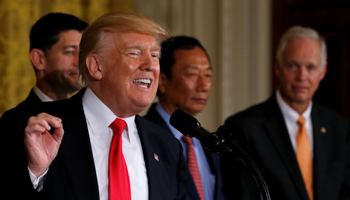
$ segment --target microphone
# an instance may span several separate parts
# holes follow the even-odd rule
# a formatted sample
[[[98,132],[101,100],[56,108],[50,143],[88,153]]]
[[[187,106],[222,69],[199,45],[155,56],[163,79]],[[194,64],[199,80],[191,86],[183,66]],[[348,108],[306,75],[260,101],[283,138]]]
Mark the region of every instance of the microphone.
[[[197,120],[197,119],[180,109],[176,109],[178,110],[174,111],[170,118],[170,124],[183,134],[189,137],[194,137],[200,140],[205,148],[210,151],[214,153],[222,153],[226,152],[231,153],[232,149],[227,147],[224,143],[225,139],[219,137],[218,132],[225,129],[225,127],[221,126],[218,130],[217,132],[211,133],[210,133],[201,127],[201,125]]]
[[[170,120],[170,124],[173,126],[183,134],[189,137],[195,137],[199,139],[200,140],[205,140],[209,135],[209,133],[201,127],[200,123],[197,121],[198,120],[180,109],[177,109],[171,116]]]

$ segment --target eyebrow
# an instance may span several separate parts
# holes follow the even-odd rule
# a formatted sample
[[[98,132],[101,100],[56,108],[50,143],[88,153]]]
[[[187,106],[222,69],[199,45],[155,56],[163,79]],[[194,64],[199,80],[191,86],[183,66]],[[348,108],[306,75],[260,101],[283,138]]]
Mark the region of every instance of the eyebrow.
[[[188,66],[184,69],[198,69],[198,67],[196,66],[191,65],[189,66]],[[210,65],[205,69],[208,70],[213,70],[212,66]]]
[[[136,45],[128,47],[125,49],[141,49],[139,50],[144,49],[141,45],[140,45]],[[160,47],[158,46],[154,47],[153,48],[152,46],[151,51],[160,51]]]
[[[77,48],[79,47],[76,45],[66,45],[68,46],[64,46],[63,49],[72,48],[78,49]]]
[[[135,46],[130,46],[125,49],[141,49],[143,48],[139,45],[133,45]]]
[[[160,51],[162,49],[157,45],[156,47],[152,47],[151,50],[152,51]]]

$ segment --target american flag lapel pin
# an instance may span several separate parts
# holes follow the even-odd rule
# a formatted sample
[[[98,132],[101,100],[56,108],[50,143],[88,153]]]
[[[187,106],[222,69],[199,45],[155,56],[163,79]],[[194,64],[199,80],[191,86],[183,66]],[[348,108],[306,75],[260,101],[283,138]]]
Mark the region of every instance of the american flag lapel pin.
[[[158,155],[154,153],[154,159],[157,161],[159,161],[159,159]]]

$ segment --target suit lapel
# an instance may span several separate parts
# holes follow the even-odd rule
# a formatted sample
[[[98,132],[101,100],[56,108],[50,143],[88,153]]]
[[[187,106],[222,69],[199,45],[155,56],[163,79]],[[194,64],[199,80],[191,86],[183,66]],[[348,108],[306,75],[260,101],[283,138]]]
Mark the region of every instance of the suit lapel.
[[[278,106],[278,105],[274,95],[267,103],[267,108],[266,106],[265,112],[269,119],[265,122],[264,126],[266,129],[269,136],[273,143],[276,150],[279,154],[281,159],[284,163],[285,166],[298,191],[300,192],[304,199],[308,199],[307,191],[304,185],[303,179],[298,165],[295,153],[292,146],[286,126],[284,120],[283,116]]]
[[[164,120],[159,114],[156,109],[156,103],[153,103],[146,116],[144,117],[152,121],[166,130],[171,133],[171,131],[170,129]],[[186,178],[187,176],[186,188],[187,196],[191,198],[189,199],[197,199],[199,200],[200,198],[195,185],[194,181],[187,165],[186,166]],[[212,160],[209,157],[209,153],[206,153],[207,159],[208,157],[208,162]]]
[[[324,188],[325,181],[325,177],[329,147],[328,137],[329,133],[325,132],[330,130],[331,129],[327,127],[327,124],[323,123],[327,120],[322,120],[322,115],[318,112],[317,107],[313,106],[311,115],[312,119],[313,128],[313,132],[314,148],[313,146],[314,163],[313,167],[314,175],[313,173],[315,199],[320,199],[322,196],[322,188]]]
[[[162,174],[158,172],[162,172],[161,165],[159,165],[159,161],[156,160],[155,156],[160,155],[159,149],[154,148],[152,148],[157,146],[157,145],[154,141],[152,135],[152,130],[147,127],[142,121],[140,116],[136,115],[135,121],[136,123],[140,139],[142,146],[147,173],[148,180],[149,194],[149,199],[156,199],[158,195],[159,197],[158,191],[152,189],[155,188],[159,188],[159,181],[157,180],[162,180]]]
[[[40,103],[41,101],[37,95],[35,93],[33,89],[30,91],[30,93],[26,100],[27,101],[32,104],[36,103]]]
[[[86,121],[82,106],[81,97],[77,96],[79,97],[74,97],[70,100],[74,102],[69,104],[68,103],[68,107],[62,117],[63,126],[65,133],[60,149],[61,153],[71,179],[76,194],[78,198],[82,200],[89,199],[99,199],[99,192],[95,168],[93,158],[89,136],[87,128]]]

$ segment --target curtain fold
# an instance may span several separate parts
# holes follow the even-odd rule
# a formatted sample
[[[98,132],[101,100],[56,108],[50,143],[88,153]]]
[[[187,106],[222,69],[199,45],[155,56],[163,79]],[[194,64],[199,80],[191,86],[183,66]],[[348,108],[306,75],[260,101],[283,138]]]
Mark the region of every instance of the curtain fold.
[[[49,0],[0,0],[0,24],[1,22],[0,34],[0,116],[7,110],[16,106],[17,104],[25,99],[34,85],[36,80],[34,70],[29,57],[29,33],[32,26],[39,18],[51,12],[60,12],[74,15],[89,23],[106,13],[114,11],[133,11],[133,0]]]

